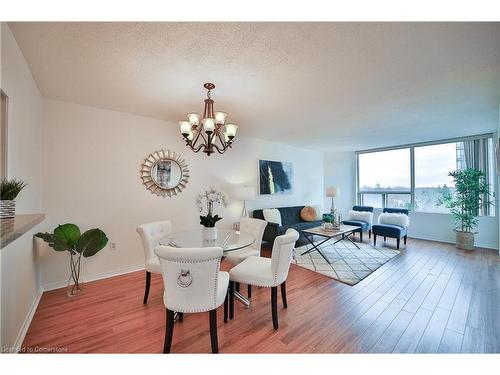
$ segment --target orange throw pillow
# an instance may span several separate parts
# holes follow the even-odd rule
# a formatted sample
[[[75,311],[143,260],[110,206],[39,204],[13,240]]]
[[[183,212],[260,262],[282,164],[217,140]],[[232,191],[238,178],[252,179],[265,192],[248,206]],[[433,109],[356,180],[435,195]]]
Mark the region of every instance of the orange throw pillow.
[[[301,210],[300,215],[301,219],[304,221],[308,222],[315,221],[317,216],[316,209],[312,207],[308,206],[306,206]]]

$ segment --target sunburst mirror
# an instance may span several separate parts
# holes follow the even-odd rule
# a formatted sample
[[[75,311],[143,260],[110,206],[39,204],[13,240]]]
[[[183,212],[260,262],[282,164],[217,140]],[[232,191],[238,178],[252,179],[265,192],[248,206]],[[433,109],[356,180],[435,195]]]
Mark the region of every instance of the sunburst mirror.
[[[149,155],[144,161],[141,168],[141,178],[145,187],[152,193],[164,197],[171,197],[176,195],[182,191],[186,186],[189,178],[189,171],[188,166],[183,158],[178,154],[169,150],[159,150]]]

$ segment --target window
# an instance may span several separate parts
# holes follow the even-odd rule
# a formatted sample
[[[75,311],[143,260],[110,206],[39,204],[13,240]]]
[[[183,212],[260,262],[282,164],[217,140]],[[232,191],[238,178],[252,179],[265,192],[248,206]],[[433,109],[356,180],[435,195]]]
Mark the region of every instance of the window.
[[[410,161],[410,148],[405,148],[386,151],[359,154],[358,160],[359,170],[359,198],[361,204],[372,206],[377,208],[388,207],[408,208],[411,203],[411,184]]]
[[[415,147],[415,200],[414,209],[418,211],[435,212],[442,212],[447,213],[448,209],[439,203],[445,189],[453,191],[453,179],[448,176],[449,171],[455,170],[459,168],[457,156],[457,143],[446,143],[443,144]]]
[[[494,193],[495,172],[494,167],[494,147],[492,135],[480,136],[454,140],[412,145],[386,150],[366,152],[358,152],[358,203],[379,208],[387,207],[412,209],[417,211],[428,212],[449,213],[448,209],[440,202],[445,191],[454,192],[453,180],[447,175],[450,171],[459,169],[472,168],[479,169],[485,173],[486,179]],[[494,207],[482,207],[480,215],[494,215]]]

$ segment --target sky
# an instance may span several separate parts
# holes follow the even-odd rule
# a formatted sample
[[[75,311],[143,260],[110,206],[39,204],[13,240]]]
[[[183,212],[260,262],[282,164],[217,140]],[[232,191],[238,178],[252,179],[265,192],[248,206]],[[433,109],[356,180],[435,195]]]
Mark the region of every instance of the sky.
[[[375,187],[378,182],[383,187],[405,187],[410,188],[410,149],[400,149],[359,155],[359,170],[360,186],[366,186]],[[448,172],[456,169],[456,143],[445,144],[419,147],[415,147],[415,183],[416,187],[433,187],[442,186],[445,182],[448,186],[452,186],[452,180],[447,176]]]

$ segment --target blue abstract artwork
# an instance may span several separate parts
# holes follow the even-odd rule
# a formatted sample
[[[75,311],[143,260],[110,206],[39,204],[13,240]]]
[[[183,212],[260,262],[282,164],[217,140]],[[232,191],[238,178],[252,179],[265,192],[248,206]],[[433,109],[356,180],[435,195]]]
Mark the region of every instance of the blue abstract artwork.
[[[264,195],[281,194],[289,194],[293,193],[293,164],[289,162],[283,162],[264,160],[259,160],[259,180],[260,194]]]

